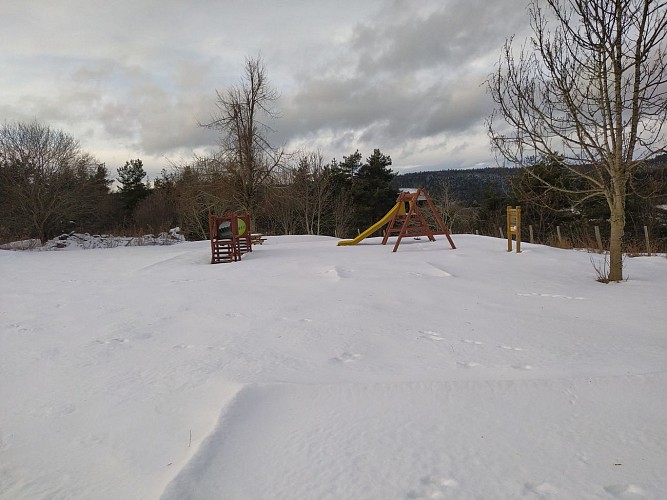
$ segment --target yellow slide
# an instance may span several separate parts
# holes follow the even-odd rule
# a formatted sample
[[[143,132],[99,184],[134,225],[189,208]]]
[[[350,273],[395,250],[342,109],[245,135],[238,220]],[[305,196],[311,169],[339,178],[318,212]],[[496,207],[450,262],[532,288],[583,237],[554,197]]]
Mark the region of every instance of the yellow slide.
[[[336,244],[339,246],[345,246],[358,244],[361,241],[377,231],[383,226],[389,222],[397,210],[400,210],[404,204],[402,202],[398,202],[392,209],[390,209],[384,217],[361,233],[353,239],[347,240],[341,240]]]

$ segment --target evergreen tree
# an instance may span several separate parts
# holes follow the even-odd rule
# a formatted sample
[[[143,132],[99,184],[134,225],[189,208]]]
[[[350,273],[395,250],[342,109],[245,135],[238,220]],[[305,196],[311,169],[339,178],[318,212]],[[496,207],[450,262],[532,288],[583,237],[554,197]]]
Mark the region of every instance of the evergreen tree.
[[[345,179],[350,183],[352,183],[354,178],[357,174],[361,167],[362,155],[357,149],[352,155],[343,157],[343,161],[338,165],[338,167],[344,179]]]
[[[372,155],[367,158],[366,162],[357,169],[352,185],[352,194],[354,202],[356,215],[355,220],[361,230],[371,225],[384,216],[385,214],[396,202],[397,192],[391,185],[395,175],[389,167],[392,163],[390,156],[382,154],[379,149],[375,149]]]
[[[147,175],[143,168],[143,162],[139,159],[126,161],[123,167],[117,169],[119,176],[117,180],[121,185],[119,192],[123,212],[126,219],[131,218],[134,210],[139,202],[149,195],[149,189],[143,180]]]

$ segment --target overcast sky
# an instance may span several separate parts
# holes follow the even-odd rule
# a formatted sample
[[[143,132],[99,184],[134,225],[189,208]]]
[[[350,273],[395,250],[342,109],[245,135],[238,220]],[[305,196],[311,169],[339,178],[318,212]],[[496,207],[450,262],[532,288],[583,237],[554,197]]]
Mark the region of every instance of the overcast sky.
[[[151,178],[172,162],[179,164],[216,149],[216,134],[197,125],[212,118],[216,93],[240,81],[246,57],[262,56],[270,83],[282,95],[277,105],[282,117],[273,124],[272,143],[294,149],[321,150],[327,160],[349,155],[358,149],[366,159],[376,147],[393,158],[393,170],[406,171],[495,165],[484,125],[492,106],[483,83],[496,63],[504,40],[511,36],[526,37],[528,19],[525,0],[195,0],[0,0],[0,119],[4,122],[35,120],[63,130],[80,141],[82,148],[106,164],[112,174],[129,159],[141,158]]]

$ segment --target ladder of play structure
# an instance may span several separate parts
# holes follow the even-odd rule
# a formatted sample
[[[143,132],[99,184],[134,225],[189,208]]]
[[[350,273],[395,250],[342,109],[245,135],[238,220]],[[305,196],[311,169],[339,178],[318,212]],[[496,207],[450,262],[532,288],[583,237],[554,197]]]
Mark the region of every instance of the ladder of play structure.
[[[386,244],[389,237],[399,234],[393,249],[393,253],[397,251],[401,241],[405,237],[417,237],[426,236],[431,241],[435,241],[434,235],[445,235],[453,249],[456,248],[447,228],[427,193],[420,188],[413,192],[404,191],[400,193],[397,203],[401,203],[406,209],[396,210],[385,232],[382,244]],[[431,219],[429,223],[427,216]]]

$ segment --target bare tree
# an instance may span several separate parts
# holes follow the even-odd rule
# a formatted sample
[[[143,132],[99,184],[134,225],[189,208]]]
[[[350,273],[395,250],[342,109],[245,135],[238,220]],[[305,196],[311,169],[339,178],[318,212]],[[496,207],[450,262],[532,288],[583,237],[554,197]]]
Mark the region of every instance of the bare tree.
[[[451,188],[447,182],[442,179],[436,182],[433,191],[436,194],[432,196],[432,200],[438,212],[449,231],[463,233],[473,231],[478,221],[478,216],[476,208],[467,206],[453,195]]]
[[[221,214],[228,210],[233,208],[229,176],[224,166],[224,161],[203,157],[195,157],[191,163],[180,167],[176,166],[173,176],[173,195],[178,222],[185,230],[189,237],[204,239],[208,238],[208,213],[216,213]]]
[[[322,153],[318,151],[312,152],[300,152],[297,156],[297,166],[293,177],[294,195],[298,203],[298,210],[307,234],[321,234],[322,230],[333,196],[333,183],[330,169],[325,165]]]
[[[212,121],[202,125],[220,132],[221,159],[225,168],[234,181],[236,203],[240,209],[248,211],[253,218],[260,204],[262,188],[274,170],[280,166],[283,155],[282,149],[273,147],[267,137],[271,130],[268,121],[279,117],[273,106],[279,95],[269,84],[262,58],[258,57],[246,59],[244,76],[242,82],[222,92],[217,91],[217,112]]]
[[[5,223],[16,233],[37,237],[44,241],[70,225],[85,209],[85,199],[91,194],[87,191],[95,181],[103,187],[101,195],[106,194],[105,169],[88,154],[81,151],[78,141],[67,134],[36,122],[29,123],[6,124],[0,128],[0,183],[2,187],[2,198],[0,202]],[[102,171],[102,179],[97,179],[98,170]]]
[[[268,218],[275,233],[288,235],[297,234],[301,228],[299,213],[299,202],[294,183],[295,175],[295,171],[291,169],[286,169],[279,174],[273,177],[273,182],[266,200],[268,216]]]
[[[534,0],[528,9],[533,35],[528,44],[516,52],[511,40],[506,42],[496,71],[486,83],[497,108],[489,119],[489,132],[492,143],[504,159],[521,166],[527,166],[540,161],[554,162],[583,180],[583,187],[571,190],[581,200],[599,196],[604,197],[609,208],[611,224],[609,282],[622,280],[622,246],[625,224],[625,207],[629,180],[633,171],[651,156],[665,150],[664,122],[667,114],[667,2],[655,0]]]
[[[354,202],[352,195],[349,191],[342,191],[334,196],[333,205],[333,209],[334,237],[341,238],[348,237],[353,233],[354,211]]]

